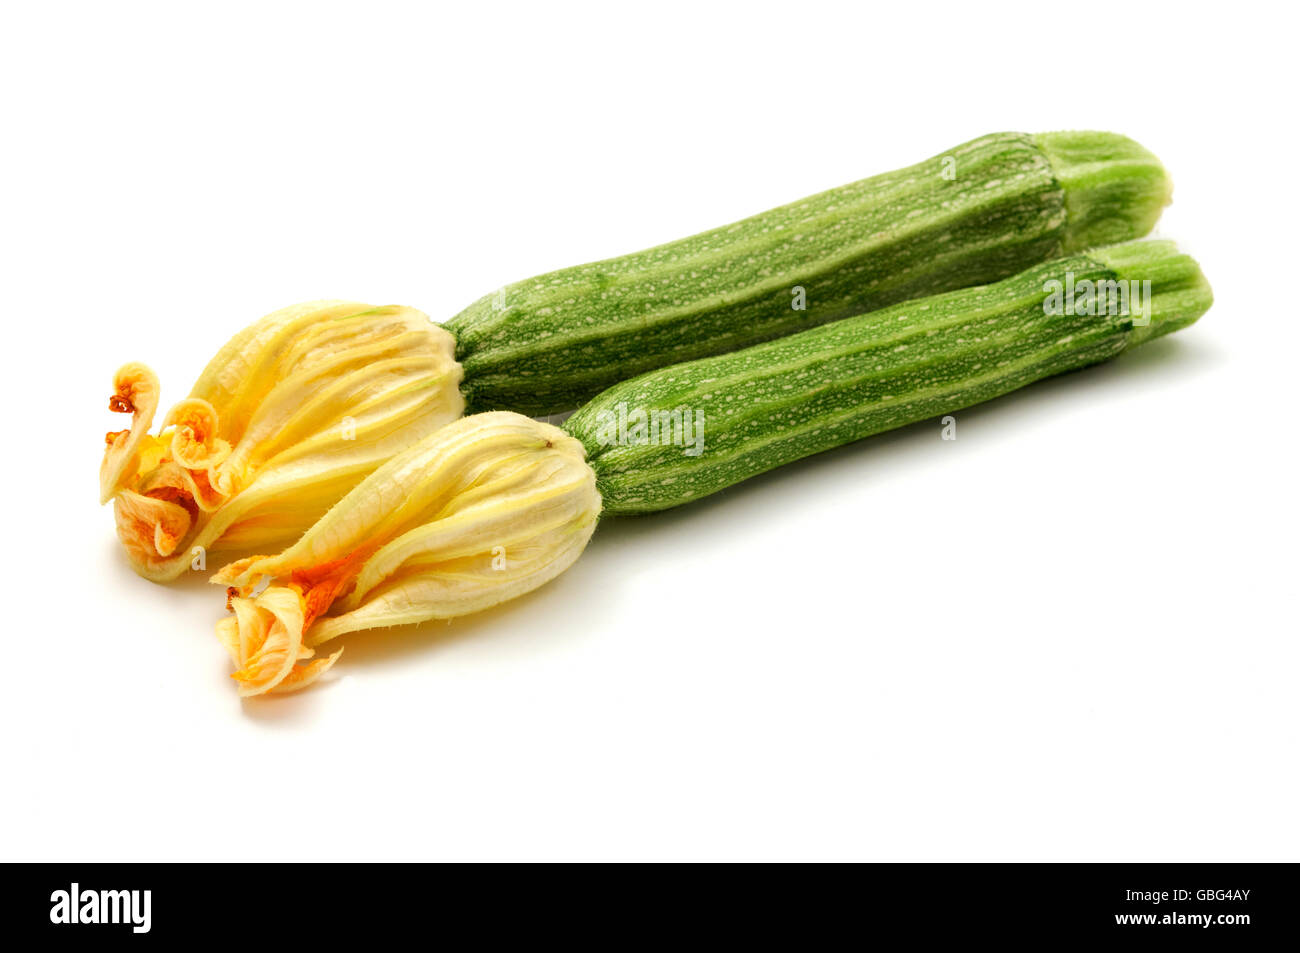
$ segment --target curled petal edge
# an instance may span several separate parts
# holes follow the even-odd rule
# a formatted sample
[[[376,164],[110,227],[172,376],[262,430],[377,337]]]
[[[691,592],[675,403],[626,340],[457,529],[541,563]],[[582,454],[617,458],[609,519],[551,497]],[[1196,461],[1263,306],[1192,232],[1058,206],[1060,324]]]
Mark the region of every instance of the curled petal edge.
[[[132,421],[129,429],[107,433],[105,454],[100,469],[100,503],[107,503],[123,489],[139,470],[141,441],[147,436],[158,406],[160,392],[158,376],[142,363],[127,363],[115,373],[113,381],[114,392],[109,399],[109,409],[118,413],[131,413]]]
[[[319,679],[341,657],[342,648],[325,658],[314,658],[314,650],[303,643],[304,626],[309,610],[302,593],[295,586],[272,586],[256,597],[232,596],[229,601],[233,615],[217,623],[217,635],[237,667],[231,677],[238,682],[240,697],[251,697],[266,694],[282,694],[302,689]]]

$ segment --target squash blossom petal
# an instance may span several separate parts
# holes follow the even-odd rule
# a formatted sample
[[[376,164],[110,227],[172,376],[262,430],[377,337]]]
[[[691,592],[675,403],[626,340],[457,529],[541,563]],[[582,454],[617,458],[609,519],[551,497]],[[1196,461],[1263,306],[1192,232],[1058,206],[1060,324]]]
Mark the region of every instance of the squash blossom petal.
[[[277,555],[246,557],[223,568],[211,581],[228,586],[231,616],[219,623],[218,636],[233,658],[242,695],[291,690],[309,684],[336,658],[310,660],[309,652],[343,634],[365,629],[449,618],[486,609],[539,587],[576,561],[595,529],[602,502],[582,444],[556,427],[505,411],[468,416],[448,425],[391,459],[358,485],[290,547]]]
[[[460,416],[465,406],[459,388],[462,372],[454,356],[454,338],[417,310],[397,306],[375,307],[343,300],[305,303],[273,313],[237,334],[207,366],[189,396],[166,413],[158,434],[148,433],[159,405],[159,378],[144,364],[130,363],[116,372],[110,410],[133,415],[130,428],[109,434],[100,474],[101,502],[113,501],[119,537],[135,571],[156,582],[174,579],[192,566],[205,569],[207,551],[259,548],[295,539],[350,490],[395,453]],[[280,638],[268,629],[266,645]]]

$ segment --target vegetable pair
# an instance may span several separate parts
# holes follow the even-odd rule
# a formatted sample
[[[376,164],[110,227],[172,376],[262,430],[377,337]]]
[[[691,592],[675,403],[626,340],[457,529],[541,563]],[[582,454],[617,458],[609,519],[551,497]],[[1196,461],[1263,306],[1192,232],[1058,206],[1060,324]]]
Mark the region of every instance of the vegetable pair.
[[[277,555],[240,558],[213,577],[229,587],[230,616],[217,627],[244,695],[287,691],[310,685],[339,657],[317,657],[317,648],[350,631],[473,613],[534,589],[573,564],[602,514],[642,513],[679,505],[801,457],[1006,393],[1043,377],[1091,364],[1197,320],[1212,300],[1198,266],[1167,242],[1127,242],[1150,229],[1171,191],[1159,161],[1131,140],[1105,132],[986,136],[916,166],[836,189],[720,229],[633,255],[540,276],[489,295],[440,328],[414,309],[319,301],[276,312],[238,334],[210,363],[189,397],[166,414],[159,435],[147,433],[159,405],[157,376],[141,364],[119,370],[110,408],[134,415],[130,429],[110,434],[101,473],[101,498],[114,501],[118,532],[135,570],[158,582],[205,566],[208,549],[249,551],[294,542]],[[561,429],[520,415],[562,412],[585,402]]]
[[[652,369],[734,350],[896,302],[1006,277],[1039,262],[1094,245],[1139,237],[1149,230],[1170,197],[1170,181],[1155,156],[1124,136],[1101,131],[1036,134],[1002,133],[981,137],[914,166],[855,182],[712,231],[630,255],[542,275],[489,294],[438,329],[414,309],[323,301],[278,311],[240,333],[213,359],[188,397],[165,417],[158,437],[147,433],[158,405],[159,380],[145,365],[129,364],[116,375],[111,409],[134,414],[130,429],[110,434],[100,481],[102,501],[113,500],[120,538],[136,571],[161,582],[206,565],[208,550],[244,551],[294,539],[342,495],[394,453],[470,409],[545,414],[569,411],[610,385]]]

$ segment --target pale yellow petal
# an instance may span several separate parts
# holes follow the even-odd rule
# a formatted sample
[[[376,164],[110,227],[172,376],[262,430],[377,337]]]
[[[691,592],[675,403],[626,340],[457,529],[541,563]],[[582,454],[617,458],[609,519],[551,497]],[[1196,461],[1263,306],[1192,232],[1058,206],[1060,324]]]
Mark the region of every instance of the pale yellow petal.
[[[216,631],[218,639],[226,650],[233,663],[238,667],[242,666],[243,654],[241,648],[241,644],[238,621],[233,616],[218,621]]]

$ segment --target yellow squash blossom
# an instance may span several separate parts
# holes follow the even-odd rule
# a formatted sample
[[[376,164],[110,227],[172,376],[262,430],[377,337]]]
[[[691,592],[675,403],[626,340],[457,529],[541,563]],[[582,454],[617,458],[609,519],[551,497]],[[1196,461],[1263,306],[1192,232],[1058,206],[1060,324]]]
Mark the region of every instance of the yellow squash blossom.
[[[143,364],[129,363],[116,373],[110,410],[133,414],[130,428],[109,434],[100,473],[101,501],[114,503],[118,534],[135,571],[154,581],[172,580],[190,568],[204,569],[209,549],[246,550],[288,541],[301,534],[353,487],[395,453],[461,415],[465,406],[459,390],[461,375],[451,336],[415,309],[322,300],[275,312],[236,335],[210,362],[189,396],[169,410],[157,435],[148,432],[160,402],[157,376]]]
[[[602,502],[581,443],[557,428],[507,411],[462,417],[399,454],[361,482],[293,545],[277,555],[243,558],[214,575],[213,581],[230,587],[228,603],[233,614],[218,624],[218,636],[235,662],[241,695],[300,689],[315,679],[339,657],[314,658],[317,647],[343,634],[363,629],[454,617],[482,610],[534,589],[561,573],[578,558],[595,529]]]

